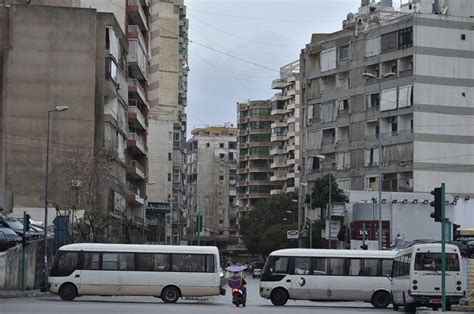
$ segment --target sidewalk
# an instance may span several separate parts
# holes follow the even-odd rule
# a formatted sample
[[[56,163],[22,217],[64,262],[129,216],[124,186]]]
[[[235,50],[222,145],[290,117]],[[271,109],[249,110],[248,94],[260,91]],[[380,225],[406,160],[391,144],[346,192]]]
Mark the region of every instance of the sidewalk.
[[[0,290],[0,299],[11,298],[15,298],[36,297],[47,296],[52,295],[48,292],[42,292],[39,290],[27,290],[23,291],[19,290]]]

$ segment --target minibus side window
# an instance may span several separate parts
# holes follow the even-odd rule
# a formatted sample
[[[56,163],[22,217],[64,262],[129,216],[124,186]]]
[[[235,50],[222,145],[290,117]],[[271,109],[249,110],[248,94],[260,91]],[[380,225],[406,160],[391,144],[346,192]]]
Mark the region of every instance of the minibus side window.
[[[51,275],[54,276],[68,276],[72,274],[76,269],[78,265],[79,257],[79,252],[63,252],[58,258],[57,262],[53,270]]]
[[[100,268],[100,253],[96,252],[84,252],[84,264],[83,269],[86,270],[99,270]]]

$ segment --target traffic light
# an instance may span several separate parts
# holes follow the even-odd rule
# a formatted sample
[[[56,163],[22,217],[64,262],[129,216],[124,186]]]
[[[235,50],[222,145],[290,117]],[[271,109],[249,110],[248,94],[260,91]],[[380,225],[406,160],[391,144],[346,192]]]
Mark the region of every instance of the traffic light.
[[[196,217],[196,232],[202,232],[202,215],[200,214],[199,213]]]
[[[460,225],[456,224],[453,223],[452,226],[452,237],[453,241],[456,241],[457,239],[460,235],[460,230],[458,230],[460,227]]]
[[[30,228],[31,221],[30,220],[31,216],[29,214],[25,214],[24,219],[25,232],[26,230],[27,232]]]
[[[434,207],[434,212],[433,212],[429,215],[437,222],[441,222],[442,210],[442,205],[443,207],[442,200],[442,191],[441,187],[438,187],[431,191],[430,194],[434,195],[434,201],[430,201],[430,206]]]

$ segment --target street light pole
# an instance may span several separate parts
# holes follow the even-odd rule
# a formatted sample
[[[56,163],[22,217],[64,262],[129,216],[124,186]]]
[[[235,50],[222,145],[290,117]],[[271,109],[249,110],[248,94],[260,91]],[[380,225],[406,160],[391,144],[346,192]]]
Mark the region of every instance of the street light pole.
[[[328,216],[327,220],[328,224],[328,249],[331,249],[331,225],[332,205],[332,176],[330,172],[328,175],[329,177],[329,181],[328,179],[329,185],[328,205]]]
[[[48,287],[48,244],[47,240],[48,218],[48,183],[49,161],[50,135],[50,121],[51,113],[64,111],[70,108],[67,106],[56,106],[55,110],[48,110],[47,120],[47,141],[46,154],[45,177],[44,200],[44,258],[43,281],[43,285],[42,290],[46,291]]]

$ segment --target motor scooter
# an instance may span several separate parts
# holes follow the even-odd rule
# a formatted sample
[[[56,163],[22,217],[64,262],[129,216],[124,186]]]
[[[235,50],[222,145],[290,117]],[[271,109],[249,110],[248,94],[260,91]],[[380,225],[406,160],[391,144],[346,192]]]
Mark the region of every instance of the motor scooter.
[[[226,268],[227,272],[227,280],[228,284],[232,291],[232,302],[235,306],[239,307],[241,305],[245,307],[246,305],[246,289],[245,285],[246,283],[244,279],[243,271],[245,270],[245,266],[230,266]]]

